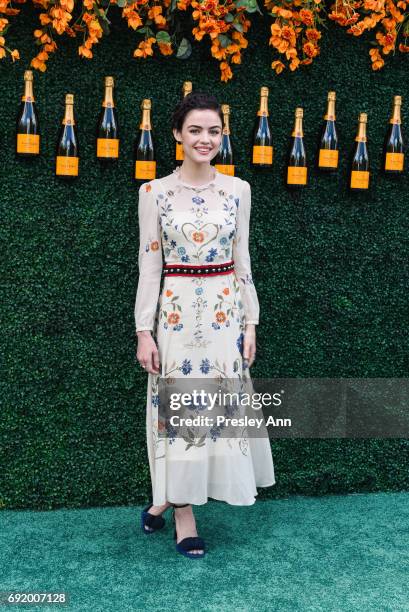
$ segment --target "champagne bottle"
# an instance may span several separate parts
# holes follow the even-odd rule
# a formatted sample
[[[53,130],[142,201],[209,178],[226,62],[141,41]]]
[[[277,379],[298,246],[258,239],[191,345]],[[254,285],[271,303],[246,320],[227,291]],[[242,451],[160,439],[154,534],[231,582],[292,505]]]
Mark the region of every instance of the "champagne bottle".
[[[68,179],[72,179],[78,176],[79,170],[79,147],[73,108],[74,104],[74,94],[66,94],[65,99],[65,112],[59,132],[57,140],[56,155],[56,175]]]
[[[229,105],[223,104],[221,108],[223,115],[223,127],[221,144],[215,159],[215,168],[222,173],[229,175],[234,176],[235,170],[233,162],[233,153],[230,135],[229,121],[230,109]]]
[[[184,157],[183,144],[176,141],[176,145],[175,158],[176,162],[183,161]],[[185,81],[183,84],[183,97],[185,97],[190,93],[192,92],[192,82],[190,81]]]
[[[35,103],[35,99],[33,93],[33,72],[27,69],[24,74],[25,89],[21,101],[16,123],[16,152],[17,156],[26,157],[33,157],[39,155],[40,151],[40,136],[39,121]]]
[[[355,139],[356,143],[354,150],[351,167],[350,188],[352,190],[363,191],[369,189],[369,180],[370,176],[369,169],[369,158],[368,154],[366,130],[367,120],[367,113],[360,113],[359,118],[359,123],[357,135]]]
[[[327,111],[324,117],[324,122],[321,133],[319,149],[318,168],[327,172],[334,172],[338,167],[339,158],[338,139],[336,128],[336,116],[335,111],[336,91],[329,91],[327,99]]]
[[[258,112],[257,111],[258,120],[255,127],[253,139],[252,162],[253,166],[258,167],[269,167],[272,165],[273,157],[272,137],[268,119],[269,114],[268,109],[268,99],[269,91],[268,87],[261,87],[260,94],[260,106]]]
[[[303,139],[303,109],[298,106],[295,110],[295,120],[290,147],[287,166],[287,186],[291,189],[298,189],[307,186],[307,162],[305,149]]]
[[[98,120],[96,134],[96,157],[102,161],[110,161],[117,160],[119,156],[119,139],[117,115],[113,95],[114,80],[112,76],[107,76],[105,79],[105,93],[101,111]]]
[[[139,133],[135,140],[134,155],[134,180],[150,180],[156,178],[156,165],[154,147],[152,135],[151,120],[151,99],[144,99],[141,105],[142,113],[142,117],[140,125]]]
[[[384,147],[384,154],[383,167],[385,173],[393,175],[401,175],[404,169],[404,147],[401,130],[401,108],[402,100],[401,96],[394,96],[393,112],[389,122],[390,124],[385,138]]]

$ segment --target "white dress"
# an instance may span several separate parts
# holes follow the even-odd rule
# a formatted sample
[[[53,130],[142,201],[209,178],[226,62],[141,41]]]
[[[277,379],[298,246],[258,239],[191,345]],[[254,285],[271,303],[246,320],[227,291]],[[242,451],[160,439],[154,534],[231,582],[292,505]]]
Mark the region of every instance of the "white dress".
[[[248,368],[243,370],[242,357],[245,323],[258,323],[259,304],[252,278],[248,245],[251,193],[249,183],[237,177],[222,174],[214,168],[215,178],[207,184],[195,187],[181,181],[178,167],[169,175],[140,185],[138,206],[140,237],[139,260],[139,279],[135,305],[136,331],[151,330],[158,347],[160,363],[160,374],[148,374],[146,418],[147,444],[154,505],[161,505],[168,501],[174,503],[204,504],[211,498],[235,505],[253,505],[258,488],[275,485],[274,468],[269,438],[239,436],[231,439],[216,434],[207,436],[205,440],[195,439],[189,444],[180,437],[173,438],[158,414],[158,378],[212,377],[220,380],[240,378],[251,382]],[[223,275],[194,277],[180,276],[165,276],[161,284],[163,263],[201,265],[223,263],[234,260],[234,273]],[[169,437],[158,436],[158,429],[167,429]]]

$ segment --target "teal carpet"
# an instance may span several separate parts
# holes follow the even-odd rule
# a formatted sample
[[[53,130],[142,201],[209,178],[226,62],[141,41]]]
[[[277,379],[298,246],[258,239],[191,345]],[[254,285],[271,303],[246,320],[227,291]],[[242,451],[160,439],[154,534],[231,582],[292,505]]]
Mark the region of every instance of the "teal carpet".
[[[409,569],[409,493],[371,493],[320,497],[292,497],[288,499],[261,501],[250,507],[237,507],[212,501],[195,509],[199,533],[207,542],[209,552],[203,560],[190,560],[179,555],[174,548],[172,528],[169,519],[163,531],[145,537],[139,526],[139,507],[113,507],[43,512],[23,511],[1,511],[2,530],[0,591],[23,589],[45,591],[65,590],[71,598],[70,606],[13,606],[7,610],[61,610],[119,612],[139,610],[218,611],[224,612],[253,611],[409,611],[408,581]],[[169,509],[164,516],[170,518]]]

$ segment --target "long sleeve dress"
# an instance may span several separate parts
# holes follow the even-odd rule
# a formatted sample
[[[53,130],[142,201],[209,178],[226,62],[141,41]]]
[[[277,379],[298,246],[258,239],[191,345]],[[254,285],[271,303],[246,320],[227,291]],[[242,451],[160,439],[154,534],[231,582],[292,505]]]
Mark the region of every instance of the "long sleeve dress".
[[[243,367],[243,340],[246,323],[259,324],[259,304],[252,276],[248,244],[251,197],[250,183],[237,177],[225,175],[216,170],[214,180],[198,187],[182,182],[178,167],[169,175],[140,185],[138,206],[140,238],[139,257],[139,278],[135,306],[135,331],[150,330],[159,349],[160,374],[148,374],[146,417],[147,444],[154,505],[161,505],[168,501],[174,503],[204,504],[211,498],[235,505],[253,505],[258,488],[276,484],[269,437],[246,437],[245,433],[229,440],[213,429],[205,439],[186,440],[172,435],[171,429],[164,425],[158,412],[158,379],[182,378],[245,379],[250,370]],[[209,265],[223,263],[234,260],[234,273],[202,277],[162,276],[163,264]],[[167,428],[167,437],[159,435],[161,428]]]

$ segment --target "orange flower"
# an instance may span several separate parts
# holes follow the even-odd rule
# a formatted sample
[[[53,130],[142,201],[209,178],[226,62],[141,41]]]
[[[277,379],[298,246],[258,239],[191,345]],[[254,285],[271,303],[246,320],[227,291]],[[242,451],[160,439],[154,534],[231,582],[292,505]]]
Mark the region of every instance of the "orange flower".
[[[192,234],[192,237],[194,241],[200,243],[204,241],[204,234],[201,232],[200,232],[197,231]]]
[[[303,50],[306,56],[311,58],[316,57],[319,53],[319,48],[314,45],[313,43],[309,42],[308,42],[303,45]]]
[[[171,290],[167,290],[166,292],[166,296],[169,297],[173,294],[173,291]]]
[[[230,291],[229,288],[224,288],[223,290],[223,294],[225,295],[229,295]]]
[[[152,43],[156,41],[156,39],[152,37],[150,37],[145,41],[141,41],[138,46],[138,49],[134,51],[134,57],[141,57],[145,58],[148,56],[153,56]]]
[[[147,192],[151,191],[151,183],[150,185],[149,183],[145,185],[145,191]]]
[[[279,74],[284,70],[285,66],[281,61],[277,60],[272,62],[271,67],[273,69],[276,71],[276,74]]]
[[[226,316],[224,312],[220,311],[219,310],[216,314],[216,318],[217,322],[222,323],[226,320]]]
[[[180,317],[178,313],[174,312],[169,314],[167,319],[168,323],[172,324],[176,324],[179,322],[180,318]]]
[[[322,35],[321,34],[317,29],[313,28],[308,28],[305,33],[306,35],[306,37],[309,41],[314,42],[320,39]]]
[[[13,62],[17,59],[17,60],[20,59],[19,51],[16,49],[14,49],[11,53],[11,55]]]
[[[300,18],[302,22],[306,25],[313,25],[314,21],[313,13],[310,10],[306,9],[301,9],[299,13]]]
[[[158,43],[159,48],[162,55],[171,55],[173,52],[171,43]]]
[[[153,251],[157,251],[159,248],[159,242],[157,241],[153,241],[150,246],[151,246],[151,250]]]
[[[409,46],[402,43],[399,46],[399,51],[403,52],[404,53],[409,53]]]

